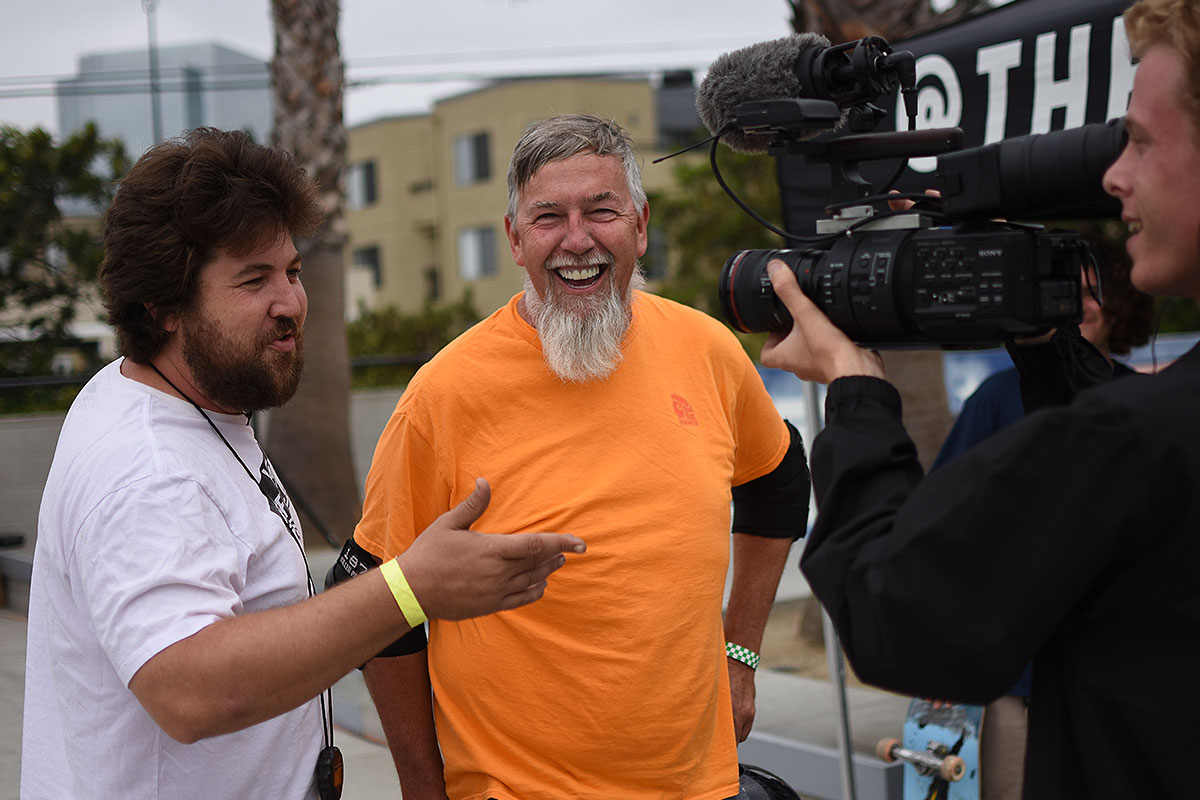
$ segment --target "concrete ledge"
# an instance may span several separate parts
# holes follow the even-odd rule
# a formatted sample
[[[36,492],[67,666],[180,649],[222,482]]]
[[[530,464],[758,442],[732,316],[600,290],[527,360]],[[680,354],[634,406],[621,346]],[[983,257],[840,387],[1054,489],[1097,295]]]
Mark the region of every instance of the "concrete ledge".
[[[28,614],[29,590],[32,572],[33,557],[25,552],[0,552],[0,606],[21,614]]]
[[[21,581],[27,584],[31,581],[33,557],[23,553],[6,553],[0,550],[0,578],[11,580]]]

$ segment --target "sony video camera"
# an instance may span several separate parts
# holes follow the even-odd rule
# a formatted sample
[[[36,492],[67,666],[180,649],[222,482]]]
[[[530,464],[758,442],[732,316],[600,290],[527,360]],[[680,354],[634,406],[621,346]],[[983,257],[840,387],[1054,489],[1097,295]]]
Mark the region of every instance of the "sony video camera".
[[[738,106],[733,123],[744,143],[751,136],[770,137],[764,150],[772,155],[802,154],[808,162],[829,164],[832,182],[829,218],[817,221],[817,237],[787,236],[805,245],[791,249],[739,251],[727,260],[720,276],[719,295],[723,315],[732,326],[744,332],[785,331],[792,325],[789,313],[773,291],[765,269],[770,258],[781,258],[794,272],[804,292],[849,337],[862,344],[898,348],[990,346],[1011,336],[1036,335],[1081,317],[1081,270],[1092,262],[1087,242],[1072,232],[997,220],[1112,216],[1118,206],[1101,190],[1101,177],[1123,148],[1126,135],[1120,120],[1053,133],[1034,135],[963,151],[961,129],[856,134],[812,142],[813,130],[832,127],[842,114],[828,101],[816,99],[749,101]],[[938,156],[936,187],[942,197],[918,201],[910,210],[892,212],[883,191],[874,190],[859,169],[863,161]]]

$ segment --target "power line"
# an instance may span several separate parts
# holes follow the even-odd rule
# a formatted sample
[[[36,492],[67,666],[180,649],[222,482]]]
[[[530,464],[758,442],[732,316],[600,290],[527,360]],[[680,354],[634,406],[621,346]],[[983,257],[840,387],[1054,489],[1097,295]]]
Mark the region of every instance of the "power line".
[[[653,68],[614,70],[610,71],[590,69],[577,72],[534,73],[496,73],[468,72],[406,75],[396,74],[346,80],[345,88],[349,90],[399,84],[419,84],[462,82],[500,82],[537,79],[572,78],[644,78],[655,73],[675,69],[657,67]],[[0,89],[0,99],[75,96],[107,96],[150,93],[149,79],[143,78],[140,82],[104,83],[83,82],[74,84],[59,84],[53,87],[31,87]],[[184,80],[159,80],[157,87],[159,93],[217,92],[267,89],[272,85],[268,76],[256,79],[205,81],[200,82]]]
[[[472,51],[367,57],[348,60],[354,66],[414,64],[418,65],[467,61],[492,61],[569,56],[604,55],[627,52],[658,52],[674,50],[704,50],[743,46],[746,42],[732,42],[728,39],[700,39],[700,40],[657,42],[627,42],[603,45],[563,46],[483,51]]]
[[[24,76],[0,76],[0,85],[11,84],[50,84],[62,81],[97,80],[106,81],[115,81],[139,79],[144,80],[147,73],[147,67],[125,69],[90,71],[80,74],[47,74]],[[208,73],[225,75],[254,74],[262,73],[269,67],[268,62],[250,62],[252,63],[207,65],[202,68]],[[180,73],[199,70],[194,66],[159,66],[160,74]]]
[[[519,74],[473,69],[431,73],[399,72],[371,74],[374,70],[400,66],[434,66],[439,64],[500,62],[520,59],[534,62],[545,59],[556,59],[556,76],[590,77],[630,75],[644,75],[673,67],[630,67],[612,70],[591,68],[578,72],[562,71],[561,59],[636,52],[657,54],[733,46],[728,40],[707,39],[687,41],[635,43],[530,49],[378,56],[348,60],[346,87],[350,89],[387,84],[492,81],[538,76],[527,71]],[[148,70],[134,68],[64,75],[0,76],[0,91],[0,99],[145,93],[149,91]],[[193,66],[163,66],[158,69],[161,91],[195,91],[198,77],[203,91],[229,91],[264,88],[270,86],[267,61],[253,63]]]

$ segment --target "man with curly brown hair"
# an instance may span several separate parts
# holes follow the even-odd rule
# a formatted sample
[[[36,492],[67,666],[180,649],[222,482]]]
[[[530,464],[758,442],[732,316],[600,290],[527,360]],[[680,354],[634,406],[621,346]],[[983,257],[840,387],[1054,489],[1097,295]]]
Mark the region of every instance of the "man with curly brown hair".
[[[29,800],[240,798],[337,799],[342,768],[333,740],[330,685],[428,617],[463,618],[516,607],[539,598],[566,550],[583,551],[579,538],[558,535],[488,536],[466,530],[488,506],[488,487],[477,480],[463,503],[429,525],[405,555],[332,591],[314,597],[297,514],[249,423],[249,412],[286,403],[300,379],[307,300],[296,242],[323,222],[314,183],[287,152],[254,144],[245,133],[202,129],[149,150],[125,176],[105,218],[105,255],[99,279],[124,354],[88,381],[65,418],[41,504],[30,594],[20,796]]]

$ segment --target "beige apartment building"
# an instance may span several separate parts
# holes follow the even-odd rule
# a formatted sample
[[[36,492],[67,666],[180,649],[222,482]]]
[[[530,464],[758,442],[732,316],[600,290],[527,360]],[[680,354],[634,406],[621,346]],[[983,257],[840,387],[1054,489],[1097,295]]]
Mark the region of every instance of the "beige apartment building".
[[[508,157],[522,130],[531,122],[560,113],[587,113],[614,119],[633,136],[643,161],[643,180],[649,192],[670,181],[671,164],[653,165],[649,163],[681,142],[693,140],[698,126],[691,75],[684,73],[653,85],[647,79],[553,78],[506,81],[438,102],[430,115],[384,118],[349,129],[347,192],[347,319],[357,318],[360,308],[375,309],[392,306],[407,312],[419,310],[426,303],[456,302],[470,287],[476,308],[484,316],[503,304],[522,287],[523,270],[512,261],[503,225]]]
[[[346,222],[348,234],[345,304],[346,320],[356,319],[361,308],[380,309],[393,306],[404,312],[418,311],[427,303],[453,303],[470,288],[476,312],[487,316],[523,287],[523,271],[512,260],[504,230],[507,160],[519,135],[529,123],[560,113],[589,113],[614,119],[629,131],[639,148],[647,191],[664,188],[671,179],[673,163],[651,165],[651,160],[697,140],[703,132],[694,109],[695,90],[690,71],[651,80],[644,78],[548,78],[505,81],[440,101],[430,114],[384,118],[349,129]],[[71,331],[74,338],[55,361],[54,372],[73,373],[95,358],[105,361],[116,356],[115,335],[105,322],[94,291],[80,303]],[[0,340],[28,337],[17,315],[0,309]],[[68,214],[67,225],[99,225],[94,209]],[[652,215],[651,250],[662,248]],[[664,258],[647,259],[660,270]]]

